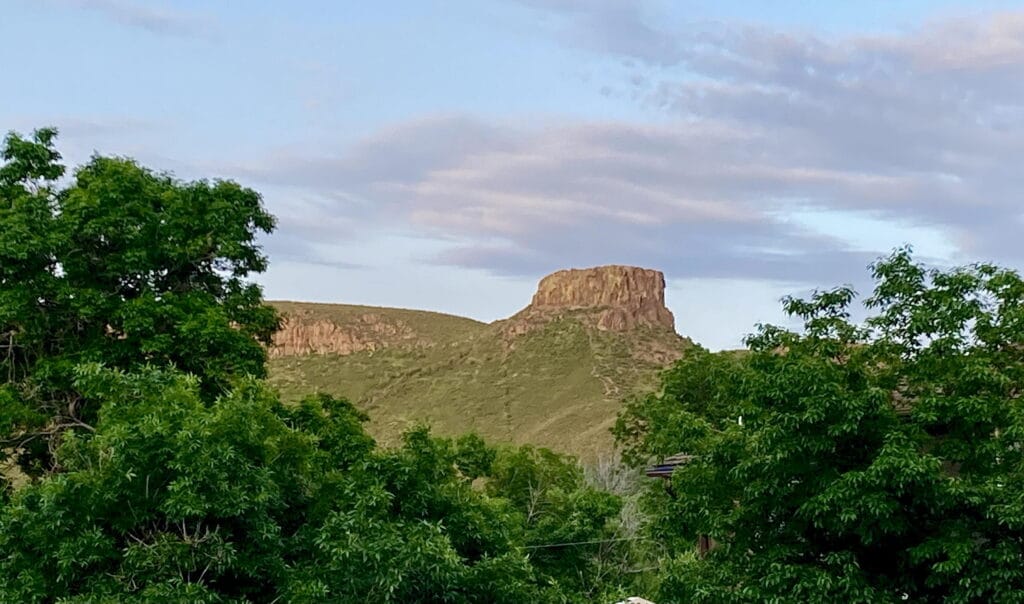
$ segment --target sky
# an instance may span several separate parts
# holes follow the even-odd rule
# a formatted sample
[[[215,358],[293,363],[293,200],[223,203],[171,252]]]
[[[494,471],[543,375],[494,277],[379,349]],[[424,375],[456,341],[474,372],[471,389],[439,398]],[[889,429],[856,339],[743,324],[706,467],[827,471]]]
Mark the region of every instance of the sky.
[[[625,263],[663,270],[678,331],[711,349],[736,348],[757,323],[788,324],[778,300],[846,283],[870,293],[869,264],[902,244],[912,245],[919,259],[939,267],[983,261],[1024,269],[1020,196],[1024,171],[1024,1],[862,0],[857,2],[629,0],[260,1],[0,0],[0,131],[58,126],[60,150],[70,166],[97,154],[129,156],[182,179],[227,178],[258,190],[280,226],[262,242],[272,265],[259,279],[268,298],[423,308],[490,321],[510,315],[527,304],[541,275],[563,268]]]

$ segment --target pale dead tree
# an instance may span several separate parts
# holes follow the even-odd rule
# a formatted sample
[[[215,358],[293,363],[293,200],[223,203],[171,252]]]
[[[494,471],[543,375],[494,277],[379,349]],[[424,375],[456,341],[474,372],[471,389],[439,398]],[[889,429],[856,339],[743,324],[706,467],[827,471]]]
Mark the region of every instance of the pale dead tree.
[[[600,545],[594,561],[601,576],[620,576],[650,570],[650,560],[637,547],[644,539],[641,529],[645,522],[645,517],[640,504],[644,481],[644,477],[640,469],[631,467],[623,462],[618,451],[600,455],[593,461],[583,466],[586,483],[593,488],[617,495],[621,502],[621,509],[614,525],[614,531],[608,540]]]
[[[527,504],[527,523],[532,524],[535,518],[539,517],[542,500],[544,495],[544,490],[531,483],[528,489],[528,494],[529,498]]]
[[[619,451],[599,454],[593,462],[583,465],[584,476],[589,485],[599,490],[621,496],[627,496],[637,493],[640,489],[642,475],[640,471],[623,463]]]

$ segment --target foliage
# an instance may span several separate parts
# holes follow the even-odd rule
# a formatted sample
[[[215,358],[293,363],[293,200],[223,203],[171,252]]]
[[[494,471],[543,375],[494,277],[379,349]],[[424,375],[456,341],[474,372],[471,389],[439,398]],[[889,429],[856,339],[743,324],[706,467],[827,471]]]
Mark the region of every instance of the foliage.
[[[95,156],[63,182],[64,169],[54,145],[56,131],[43,128],[27,139],[12,133],[3,141],[0,170],[0,373],[9,393],[0,395],[0,449],[19,449],[21,468],[37,475],[49,468],[50,436],[67,428],[90,429],[98,408],[73,388],[74,366],[92,361],[127,370],[148,364],[171,365],[196,376],[207,401],[217,396],[238,376],[264,374],[265,353],[260,343],[268,341],[277,324],[276,312],[262,304],[260,288],[245,279],[267,267],[255,237],[273,230],[274,220],[263,208],[258,193],[231,182],[181,182],[138,166],[133,160]]]
[[[203,403],[197,379],[151,369],[135,375],[88,366],[79,372],[76,388],[102,402],[96,433],[66,437],[55,457],[62,471],[17,490],[10,504],[0,511],[0,602],[128,602],[272,602],[370,601],[393,602],[552,602],[564,599],[536,573],[518,542],[521,532],[507,500],[484,495],[456,467],[458,449],[451,441],[431,438],[423,428],[409,433],[401,449],[380,451],[360,428],[365,417],[346,402],[324,396],[310,397],[297,406],[284,406],[257,382],[247,382],[210,404]]]
[[[36,478],[16,488],[0,484],[0,602],[280,602],[363,601],[402,602],[584,602],[615,592],[612,560],[620,498],[589,486],[576,460],[534,447],[492,447],[472,433],[454,440],[433,437],[424,427],[404,432],[399,447],[381,450],[362,428],[368,417],[346,401],[322,393],[285,404],[260,382],[266,358],[262,347],[278,324],[274,309],[262,305],[260,289],[245,279],[267,266],[255,237],[274,228],[256,193],[229,182],[180,182],[119,158],[94,157],[65,182],[53,130],[38,130],[30,140],[11,133],[4,142],[0,172],[0,411],[1,448]],[[473,322],[450,318],[436,333],[456,338],[478,328]],[[585,349],[580,330],[553,331],[563,348]],[[525,343],[535,354],[550,338]]]
[[[609,537],[619,508],[618,498],[587,486],[575,461],[538,448],[493,448],[473,434],[454,440],[433,438],[424,427],[407,431],[396,449],[379,449],[362,427],[368,417],[343,400],[322,393],[285,405],[256,379],[264,374],[264,344],[278,324],[275,310],[262,304],[260,289],[245,279],[267,266],[255,237],[274,228],[256,193],[229,182],[180,182],[119,158],[94,157],[65,182],[53,130],[38,130],[30,140],[11,133],[4,142],[0,172],[0,399],[1,452],[12,454],[36,479],[15,489],[0,487],[0,602],[307,602],[336,601],[433,602],[568,602],[607,590],[595,542]],[[478,324],[453,318],[436,331],[455,338]]]
[[[854,293],[849,287],[816,293],[809,299],[785,299],[786,312],[803,320],[802,334],[764,325],[748,339],[749,355],[693,351],[664,376],[664,393],[633,401],[620,418],[616,431],[635,458],[687,451],[697,457],[674,472],[669,489],[656,485],[647,500],[652,532],[673,553],[661,569],[661,599],[667,602],[1018,602],[1024,600],[1024,449],[1024,410],[1020,400],[1024,378],[1024,284],[1017,273],[984,264],[944,271],[924,268],[904,248],[872,266],[876,287],[865,303],[872,315],[859,326],[849,319]],[[704,558],[694,555],[693,541],[703,533],[719,544]]]
[[[530,446],[508,447],[499,450],[485,486],[488,494],[506,499],[514,508],[523,543],[530,552],[531,563],[542,573],[584,602],[592,601],[623,577],[616,572],[624,569],[610,565],[622,546],[614,541],[621,502],[615,495],[595,489],[585,482],[583,469],[573,458]]]

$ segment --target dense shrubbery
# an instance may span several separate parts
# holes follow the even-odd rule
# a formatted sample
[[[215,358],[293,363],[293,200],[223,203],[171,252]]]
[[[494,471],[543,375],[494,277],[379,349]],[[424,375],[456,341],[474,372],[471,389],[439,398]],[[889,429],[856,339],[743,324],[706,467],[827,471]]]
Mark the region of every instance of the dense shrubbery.
[[[847,288],[818,293],[808,300],[788,299],[785,308],[805,324],[801,334],[766,325],[748,339],[750,353],[709,353],[698,348],[665,374],[664,393],[633,402],[621,418],[616,430],[635,459],[685,451],[697,457],[674,474],[670,490],[657,486],[649,497],[650,533],[673,552],[660,571],[664,601],[743,602],[1019,602],[1024,600],[1024,426],[1024,283],[1016,273],[985,265],[946,271],[926,270],[903,249],[873,266],[876,287],[867,304],[872,314],[862,325],[850,321],[848,310],[855,295]],[[720,542],[706,558],[695,557],[692,544],[701,533]]]
[[[196,376],[206,401],[225,391],[234,377],[264,374],[265,353],[260,341],[267,342],[278,324],[274,310],[262,304],[260,287],[245,280],[252,273],[264,270],[267,262],[256,242],[257,235],[272,231],[275,220],[266,212],[257,193],[230,182],[181,182],[145,169],[130,160],[95,156],[66,182],[59,181],[65,170],[53,145],[56,132],[45,128],[28,140],[11,133],[3,143],[0,171],[0,371],[7,393],[0,393],[0,449],[16,451],[21,470],[36,476],[48,471],[57,436],[66,428],[91,430],[99,406],[72,387],[75,366],[89,361],[128,370],[148,364],[171,365]]]
[[[297,406],[284,406],[258,382],[247,381],[208,405],[202,400],[197,379],[154,369],[129,374],[87,366],[81,370],[75,387],[101,405],[95,434],[66,436],[55,457],[59,472],[18,490],[0,518],[0,602],[108,601],[215,602],[227,601],[556,602],[587,585],[586,558],[554,556],[535,562],[523,546],[542,539],[595,539],[617,510],[613,497],[588,492],[579,481],[580,469],[555,458],[537,460],[530,449],[497,454],[479,444],[432,438],[424,429],[408,432],[404,445],[394,450],[379,450],[361,428],[364,417],[346,402],[324,396],[310,397]],[[471,483],[491,474],[493,459],[502,460],[484,494]],[[465,473],[460,468],[482,463],[484,467]],[[550,485],[537,481],[556,474]],[[551,524],[549,534],[533,534]]]

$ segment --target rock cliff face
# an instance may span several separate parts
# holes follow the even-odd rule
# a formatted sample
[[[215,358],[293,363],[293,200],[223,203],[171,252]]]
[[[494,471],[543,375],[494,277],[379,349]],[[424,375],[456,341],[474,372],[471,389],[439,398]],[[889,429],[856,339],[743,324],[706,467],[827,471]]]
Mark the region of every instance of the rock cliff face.
[[[664,296],[665,283],[664,276],[660,271],[629,266],[611,265],[593,268],[562,270],[542,278],[530,305],[508,320],[506,331],[513,334],[526,332],[534,325],[562,316],[571,315],[601,330],[617,332],[626,332],[642,326],[675,332],[674,317],[665,305]]]
[[[366,350],[375,350],[381,347],[398,343],[416,343],[416,334],[408,325],[401,321],[388,320],[375,313],[366,313],[343,325],[332,321],[313,317],[306,313],[293,313],[285,315],[281,329],[274,336],[273,346],[267,351],[271,357],[313,354],[332,354],[345,355]]]
[[[364,351],[375,351],[392,347],[410,349],[462,341],[488,328],[486,324],[471,319],[427,311],[348,305],[277,301],[269,303],[276,308],[283,318],[282,327],[274,336],[274,341],[268,352],[271,358],[314,355],[347,355]]]

